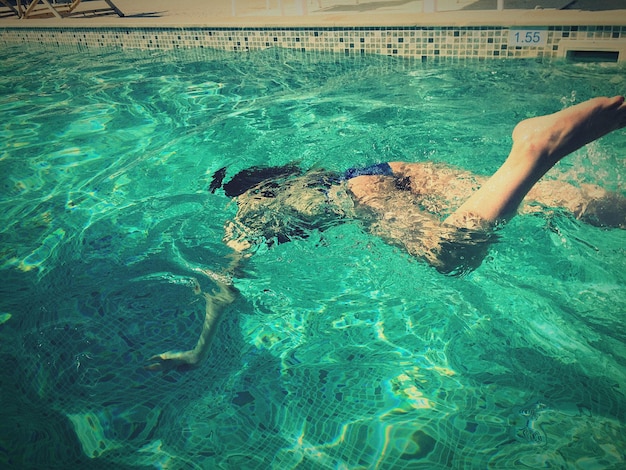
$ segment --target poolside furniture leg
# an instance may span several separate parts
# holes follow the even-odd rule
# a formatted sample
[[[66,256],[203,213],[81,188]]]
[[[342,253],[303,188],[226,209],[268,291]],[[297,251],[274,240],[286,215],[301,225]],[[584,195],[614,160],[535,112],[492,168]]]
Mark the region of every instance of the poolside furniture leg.
[[[33,0],[26,10],[23,15],[22,18],[28,18],[40,1],[44,3],[57,18],[62,19],[62,17],[50,3],[48,0]]]
[[[123,12],[117,8],[115,4],[110,0],[104,0],[110,8],[114,10],[114,11],[119,17],[123,17],[125,16]]]
[[[73,0],[69,6],[67,12],[70,13],[80,4],[81,0]]]
[[[26,9],[22,18],[28,18],[28,17],[30,14],[38,4],[39,2],[39,0],[35,0],[31,2]]]
[[[62,17],[57,11],[50,3],[49,0],[39,0],[41,1],[48,7],[57,18],[62,19]],[[36,3],[38,2],[33,2]]]
[[[0,0],[0,2],[8,8],[15,14],[19,17],[21,17],[21,14],[19,10],[14,7],[6,0]]]
[[[28,7],[20,17],[27,18],[32,14],[38,4],[41,2],[53,13],[55,17],[62,19],[63,17],[55,7],[51,4],[49,0],[33,0]],[[113,10],[119,17],[124,17],[124,13],[110,0],[104,0],[111,10]],[[75,10],[81,2],[81,0],[74,0],[67,6],[67,10],[63,10],[63,12],[68,14]],[[18,13],[21,13],[21,8],[19,8],[20,0],[18,0]],[[0,0],[5,5],[8,0]],[[108,11],[105,9],[103,10],[94,10],[97,11]]]

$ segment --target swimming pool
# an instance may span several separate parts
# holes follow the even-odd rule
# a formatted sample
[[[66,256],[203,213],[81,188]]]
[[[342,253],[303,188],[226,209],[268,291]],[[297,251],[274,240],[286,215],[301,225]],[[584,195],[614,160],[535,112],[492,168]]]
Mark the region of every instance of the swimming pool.
[[[235,283],[241,295],[222,324],[208,360],[194,371],[154,374],[142,369],[150,355],[195,344],[204,309],[191,287],[194,266],[220,270],[228,251],[221,243],[223,225],[236,211],[224,194],[208,192],[212,172],[226,165],[229,175],[253,165],[279,165],[291,162],[334,170],[391,160],[448,162],[485,175],[494,172],[508,151],[512,126],[525,117],[547,113],[594,96],[625,92],[624,66],[530,61],[503,62],[462,61],[406,62],[388,57],[343,57],[273,50],[204,59],[199,51],[145,52],[102,50],[87,56],[8,48],[0,53],[2,91],[1,298],[2,405],[0,463],[21,468],[401,468],[618,468],[624,465],[626,333],[623,326],[626,265],[624,231],[589,227],[558,212],[512,219],[480,269],[461,278],[447,277],[368,234],[356,222],[256,253]],[[624,192],[626,133],[621,130],[589,146],[559,164],[552,175]],[[212,288],[209,279],[198,279],[205,290]]]

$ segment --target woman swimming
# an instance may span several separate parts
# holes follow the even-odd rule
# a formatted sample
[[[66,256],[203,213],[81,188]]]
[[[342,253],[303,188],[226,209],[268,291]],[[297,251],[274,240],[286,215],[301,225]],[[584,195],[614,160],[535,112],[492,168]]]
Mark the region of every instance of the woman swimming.
[[[626,198],[587,184],[578,187],[559,181],[539,181],[558,161],[586,144],[626,125],[626,105],[622,96],[596,98],[549,115],[524,120],[515,127],[511,152],[500,168],[489,179],[441,164],[391,162],[360,169],[352,169],[340,174],[319,170],[304,172],[292,165],[278,168],[245,170],[224,185],[225,194],[237,199],[238,210],[235,218],[226,224],[224,242],[233,249],[231,272],[262,243],[280,243],[304,236],[312,229],[322,230],[347,220],[364,220],[372,233],[424,260],[442,272],[456,274],[476,268],[487,253],[494,227],[507,221],[519,212],[528,212],[540,207],[561,207],[582,220],[597,225],[626,228]],[[197,365],[207,356],[224,308],[236,299],[236,291],[227,277],[204,271],[217,283],[218,289],[214,294],[203,294],[206,300],[206,312],[202,332],[195,347],[187,351],[173,351],[153,356],[147,369],[160,370]],[[225,173],[221,170],[212,189],[218,188]]]

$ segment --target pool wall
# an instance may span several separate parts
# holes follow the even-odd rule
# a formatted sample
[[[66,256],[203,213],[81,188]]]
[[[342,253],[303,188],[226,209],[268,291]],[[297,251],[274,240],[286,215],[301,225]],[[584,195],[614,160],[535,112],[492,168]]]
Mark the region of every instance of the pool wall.
[[[226,51],[244,52],[278,47],[309,52],[329,53],[349,55],[377,54],[424,60],[435,58],[552,58],[563,57],[574,50],[613,52],[618,61],[626,61],[626,26],[571,25],[567,26],[479,26],[325,27],[110,27],[91,28],[61,27],[0,27],[0,46],[29,44],[60,48],[96,48],[103,47],[170,50],[182,48],[204,48]]]

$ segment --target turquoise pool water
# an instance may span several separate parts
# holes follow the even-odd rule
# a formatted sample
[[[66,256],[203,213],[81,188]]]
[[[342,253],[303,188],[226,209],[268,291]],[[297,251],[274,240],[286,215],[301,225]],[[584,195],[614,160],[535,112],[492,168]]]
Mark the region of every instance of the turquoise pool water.
[[[222,192],[208,193],[212,172],[227,165],[229,175],[253,165],[278,165],[291,162],[337,170],[389,160],[444,161],[485,175],[494,171],[509,150],[511,129],[522,118],[554,111],[593,96],[626,93],[625,69],[616,65],[516,62],[403,62],[385,57],[354,58],[309,55],[273,50],[238,56],[205,51],[151,52],[92,51],[63,53],[11,49],[1,50],[0,251],[0,336],[2,409],[0,416],[0,461],[4,468],[320,469],[563,468],[619,469],[626,465],[625,231],[590,227],[557,211],[512,219],[480,269],[462,278],[447,277],[367,233],[357,222],[256,253],[235,283],[241,294],[222,323],[209,359],[196,370],[163,374],[143,370],[151,354],[195,345],[203,318],[203,304],[190,288],[195,266],[218,270],[226,265],[221,227],[236,211]],[[624,193],[626,133],[621,130],[577,152],[553,170],[552,176],[575,182],[590,182]],[[205,290],[212,289],[209,279],[198,279]]]

